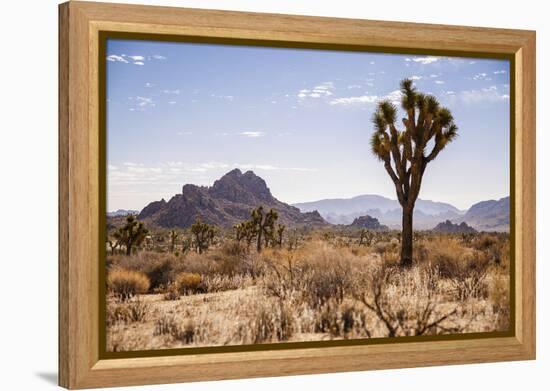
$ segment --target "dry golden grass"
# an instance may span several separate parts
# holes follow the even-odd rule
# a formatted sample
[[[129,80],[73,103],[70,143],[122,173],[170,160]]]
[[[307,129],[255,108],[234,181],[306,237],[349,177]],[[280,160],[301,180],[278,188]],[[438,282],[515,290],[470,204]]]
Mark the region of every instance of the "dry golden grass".
[[[359,245],[353,236],[314,234],[300,242],[298,249],[268,248],[260,253],[244,248],[228,239],[203,254],[190,253],[180,256],[143,252],[133,257],[115,256],[110,262],[113,274],[123,265],[141,276],[168,262],[162,269],[164,281],[146,292],[139,290],[139,300],[133,299],[126,303],[117,303],[115,295],[108,298],[107,349],[113,351],[269,343],[289,341],[309,341],[502,331],[509,329],[509,244],[507,234],[483,234],[470,236],[425,234],[415,242],[415,264],[411,269],[398,268],[399,242],[394,233],[378,234],[376,241],[369,246]]]

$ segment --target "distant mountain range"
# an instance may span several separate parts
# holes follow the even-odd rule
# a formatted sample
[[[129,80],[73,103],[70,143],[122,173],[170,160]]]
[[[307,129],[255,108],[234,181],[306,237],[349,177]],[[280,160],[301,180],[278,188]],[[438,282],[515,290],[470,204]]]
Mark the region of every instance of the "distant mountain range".
[[[509,197],[505,197],[498,200],[490,200],[477,203],[471,206],[463,217],[462,220],[480,231],[509,231],[510,227],[510,201]]]
[[[110,217],[114,217],[132,215],[136,215],[140,212],[137,210],[131,210],[119,209],[115,211],[107,212],[107,216]]]
[[[483,201],[474,205],[466,211],[462,211],[448,203],[418,199],[415,206],[413,222],[415,229],[430,229],[447,220],[458,224],[465,222],[477,230],[498,231],[509,231],[509,196],[498,200]],[[346,199],[325,199],[317,201],[293,204],[304,212],[317,210],[325,220],[333,224],[350,224],[358,217],[368,215],[379,220],[379,222],[392,228],[397,228],[401,227],[402,212],[398,201],[381,196],[368,194]]]
[[[402,212],[398,201],[378,195],[366,194],[347,199],[328,199],[291,205],[284,203],[273,196],[265,181],[251,171],[243,173],[237,168],[220,177],[211,187],[184,184],[181,194],[177,194],[167,201],[163,199],[152,202],[140,211],[121,209],[107,214],[112,218],[138,213],[138,219],[157,226],[169,228],[176,227],[185,228],[191,226],[198,217],[205,222],[225,227],[229,227],[249,218],[252,209],[262,206],[266,209],[274,209],[279,213],[279,222],[291,226],[304,226],[323,227],[331,224],[346,225],[358,228],[381,229],[392,228],[398,230],[401,226]],[[414,229],[434,229],[437,225],[439,230],[466,230],[471,227],[479,231],[509,231],[510,209],[509,196],[498,200],[482,201],[463,211],[448,203],[419,199],[416,203],[414,214]],[[468,226],[460,225],[463,221]]]
[[[279,216],[278,221],[289,226],[324,226],[329,225],[317,211],[302,212],[296,207],[287,204],[276,199],[271,193],[264,180],[250,171],[243,173],[238,169],[234,169],[215,181],[212,187],[197,186],[192,184],[183,185],[182,194],[176,194],[168,201],[163,200],[153,202],[146,206],[138,215],[138,219],[163,227],[176,227],[185,228],[191,226],[198,217],[204,222],[221,226],[228,227],[250,218],[250,214],[252,209],[262,206],[266,209],[273,209],[277,211]]]

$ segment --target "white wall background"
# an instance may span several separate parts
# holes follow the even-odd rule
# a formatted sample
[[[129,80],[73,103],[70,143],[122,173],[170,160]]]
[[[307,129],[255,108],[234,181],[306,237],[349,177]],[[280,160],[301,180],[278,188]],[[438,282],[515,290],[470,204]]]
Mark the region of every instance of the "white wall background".
[[[57,1],[53,0],[3,1],[0,6],[0,51],[0,131],[2,137],[0,143],[0,225],[2,250],[0,254],[0,357],[2,364],[0,388],[7,390],[38,390],[55,388],[57,372]],[[550,196],[550,179],[546,170],[550,168],[550,155],[547,151],[550,138],[541,119],[549,100],[550,85],[544,70],[548,70],[549,30],[545,2],[533,0],[517,2],[464,0],[451,2],[432,0],[353,1],[289,0],[179,0],[134,0],[135,3],[264,12],[389,20],[528,29],[537,30],[538,110],[537,182],[538,216],[537,221],[538,295],[538,361],[381,371],[173,385],[144,388],[159,390],[212,390],[222,388],[226,391],[299,389],[303,388],[319,390],[366,388],[373,390],[399,389],[416,390],[444,389],[449,390],[487,389],[508,390],[545,388],[541,384],[549,379],[550,355],[548,324],[550,313],[548,302],[550,276],[548,264],[549,246],[548,200]]]

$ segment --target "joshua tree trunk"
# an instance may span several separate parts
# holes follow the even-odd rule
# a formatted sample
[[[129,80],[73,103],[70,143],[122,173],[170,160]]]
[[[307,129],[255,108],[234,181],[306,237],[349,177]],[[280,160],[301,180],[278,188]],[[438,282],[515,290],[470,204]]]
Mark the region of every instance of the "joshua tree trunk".
[[[412,266],[413,260],[413,244],[412,240],[413,236],[413,208],[404,207],[402,214],[402,224],[401,247],[401,252],[400,265],[403,267],[408,267]]]
[[[262,234],[263,228],[261,222],[260,224],[260,228],[258,229],[257,240],[257,252],[261,252],[262,246]]]
[[[131,255],[132,248],[132,244],[128,243],[126,247],[126,255],[129,256]]]

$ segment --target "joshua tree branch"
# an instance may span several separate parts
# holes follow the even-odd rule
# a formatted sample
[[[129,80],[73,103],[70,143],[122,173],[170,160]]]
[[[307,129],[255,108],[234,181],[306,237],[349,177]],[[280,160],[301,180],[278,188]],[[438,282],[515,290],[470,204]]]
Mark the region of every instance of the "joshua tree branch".
[[[392,167],[391,164],[389,157],[384,161],[384,166],[389,175],[394,183],[399,201],[402,206],[405,201],[405,195],[402,187],[398,177],[397,176]]]

